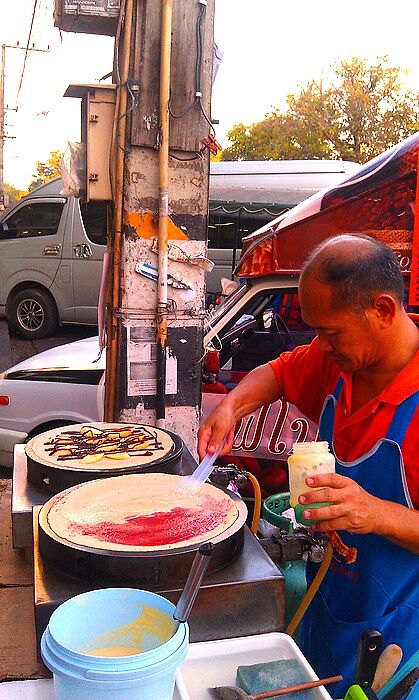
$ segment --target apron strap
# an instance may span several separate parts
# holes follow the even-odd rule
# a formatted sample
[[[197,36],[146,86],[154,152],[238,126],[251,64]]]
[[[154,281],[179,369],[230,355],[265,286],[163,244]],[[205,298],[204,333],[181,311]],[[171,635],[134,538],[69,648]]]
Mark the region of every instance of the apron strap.
[[[343,387],[343,379],[344,378],[340,377],[333,392],[333,395],[337,402]]]
[[[320,440],[326,440],[329,444],[330,449],[333,450],[333,436],[334,428],[335,406],[343,387],[343,379],[340,377],[332,394],[330,394],[326,397],[319,423],[319,434]]]
[[[387,439],[395,441],[401,446],[403,442],[406,432],[416,410],[419,405],[419,391],[413,394],[403,401],[397,408],[386,435]]]

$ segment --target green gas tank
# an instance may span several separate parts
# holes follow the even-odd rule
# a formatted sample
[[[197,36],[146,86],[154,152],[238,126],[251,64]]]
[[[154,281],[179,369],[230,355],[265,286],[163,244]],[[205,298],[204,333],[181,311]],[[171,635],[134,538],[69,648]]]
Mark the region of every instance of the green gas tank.
[[[306,580],[305,573],[306,563],[303,559],[294,561],[285,561],[278,565],[284,576],[285,582],[285,627],[287,627],[303,598],[306,592]],[[290,508],[290,494],[287,492],[270,496],[263,502],[261,515],[266,521],[291,535],[294,530],[293,523],[291,519],[281,514]],[[298,631],[296,637],[298,640]]]

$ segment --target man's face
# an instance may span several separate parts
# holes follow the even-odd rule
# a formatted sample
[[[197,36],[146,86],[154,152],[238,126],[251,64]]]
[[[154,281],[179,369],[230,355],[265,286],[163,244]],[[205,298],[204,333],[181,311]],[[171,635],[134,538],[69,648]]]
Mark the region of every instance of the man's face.
[[[311,276],[301,279],[299,293],[302,317],[304,321],[317,332],[320,351],[329,356],[344,372],[353,372],[373,365],[379,358],[382,348],[374,315],[371,310],[367,309],[363,312],[343,310],[335,308],[331,286],[320,282]]]

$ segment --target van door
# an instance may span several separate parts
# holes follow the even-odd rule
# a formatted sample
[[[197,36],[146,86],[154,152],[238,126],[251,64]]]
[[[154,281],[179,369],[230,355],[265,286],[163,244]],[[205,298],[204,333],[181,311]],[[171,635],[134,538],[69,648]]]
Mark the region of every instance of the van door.
[[[107,202],[103,201],[80,202],[76,199],[75,206],[72,245],[72,274],[74,294],[75,312],[75,319],[77,323],[97,324],[97,309],[102,269],[102,265],[107,235]]]
[[[50,198],[46,197],[41,199],[26,200],[16,207],[2,219],[0,226],[0,304],[4,305],[11,290],[18,284],[35,282],[42,285],[46,288],[50,289],[56,277],[62,255],[65,223],[65,209],[66,198]]]

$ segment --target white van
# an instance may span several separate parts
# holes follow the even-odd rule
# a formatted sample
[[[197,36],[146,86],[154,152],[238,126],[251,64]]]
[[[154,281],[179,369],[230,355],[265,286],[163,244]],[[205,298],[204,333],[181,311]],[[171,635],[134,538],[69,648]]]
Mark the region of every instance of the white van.
[[[0,315],[6,315],[11,325],[22,337],[35,339],[53,334],[59,323],[95,324],[103,255],[106,242],[107,202],[83,203],[73,197],[66,198],[60,194],[62,183],[59,178],[41,186],[19,201],[0,221]],[[221,289],[220,278],[231,278],[241,250],[241,239],[322,188],[336,183],[358,168],[357,164],[341,161],[211,162],[209,224],[209,256],[215,263],[214,269],[207,277],[207,293],[218,294]]]
[[[323,188],[336,184],[359,169],[360,165],[347,161],[314,160],[290,161],[238,161],[211,163],[210,176],[210,194],[208,236],[209,257],[214,261],[215,266],[207,281],[207,293],[218,293],[221,287],[220,278],[233,278],[233,271],[241,255],[241,240],[246,236],[272,221],[280,215]]]
[[[94,202],[84,203],[73,197],[66,198],[61,195],[62,183],[59,178],[41,186],[19,201],[0,221],[0,315],[6,315],[10,323],[21,336],[28,338],[38,338],[51,335],[59,323],[95,324],[97,319],[97,304],[106,235],[106,202]]]

